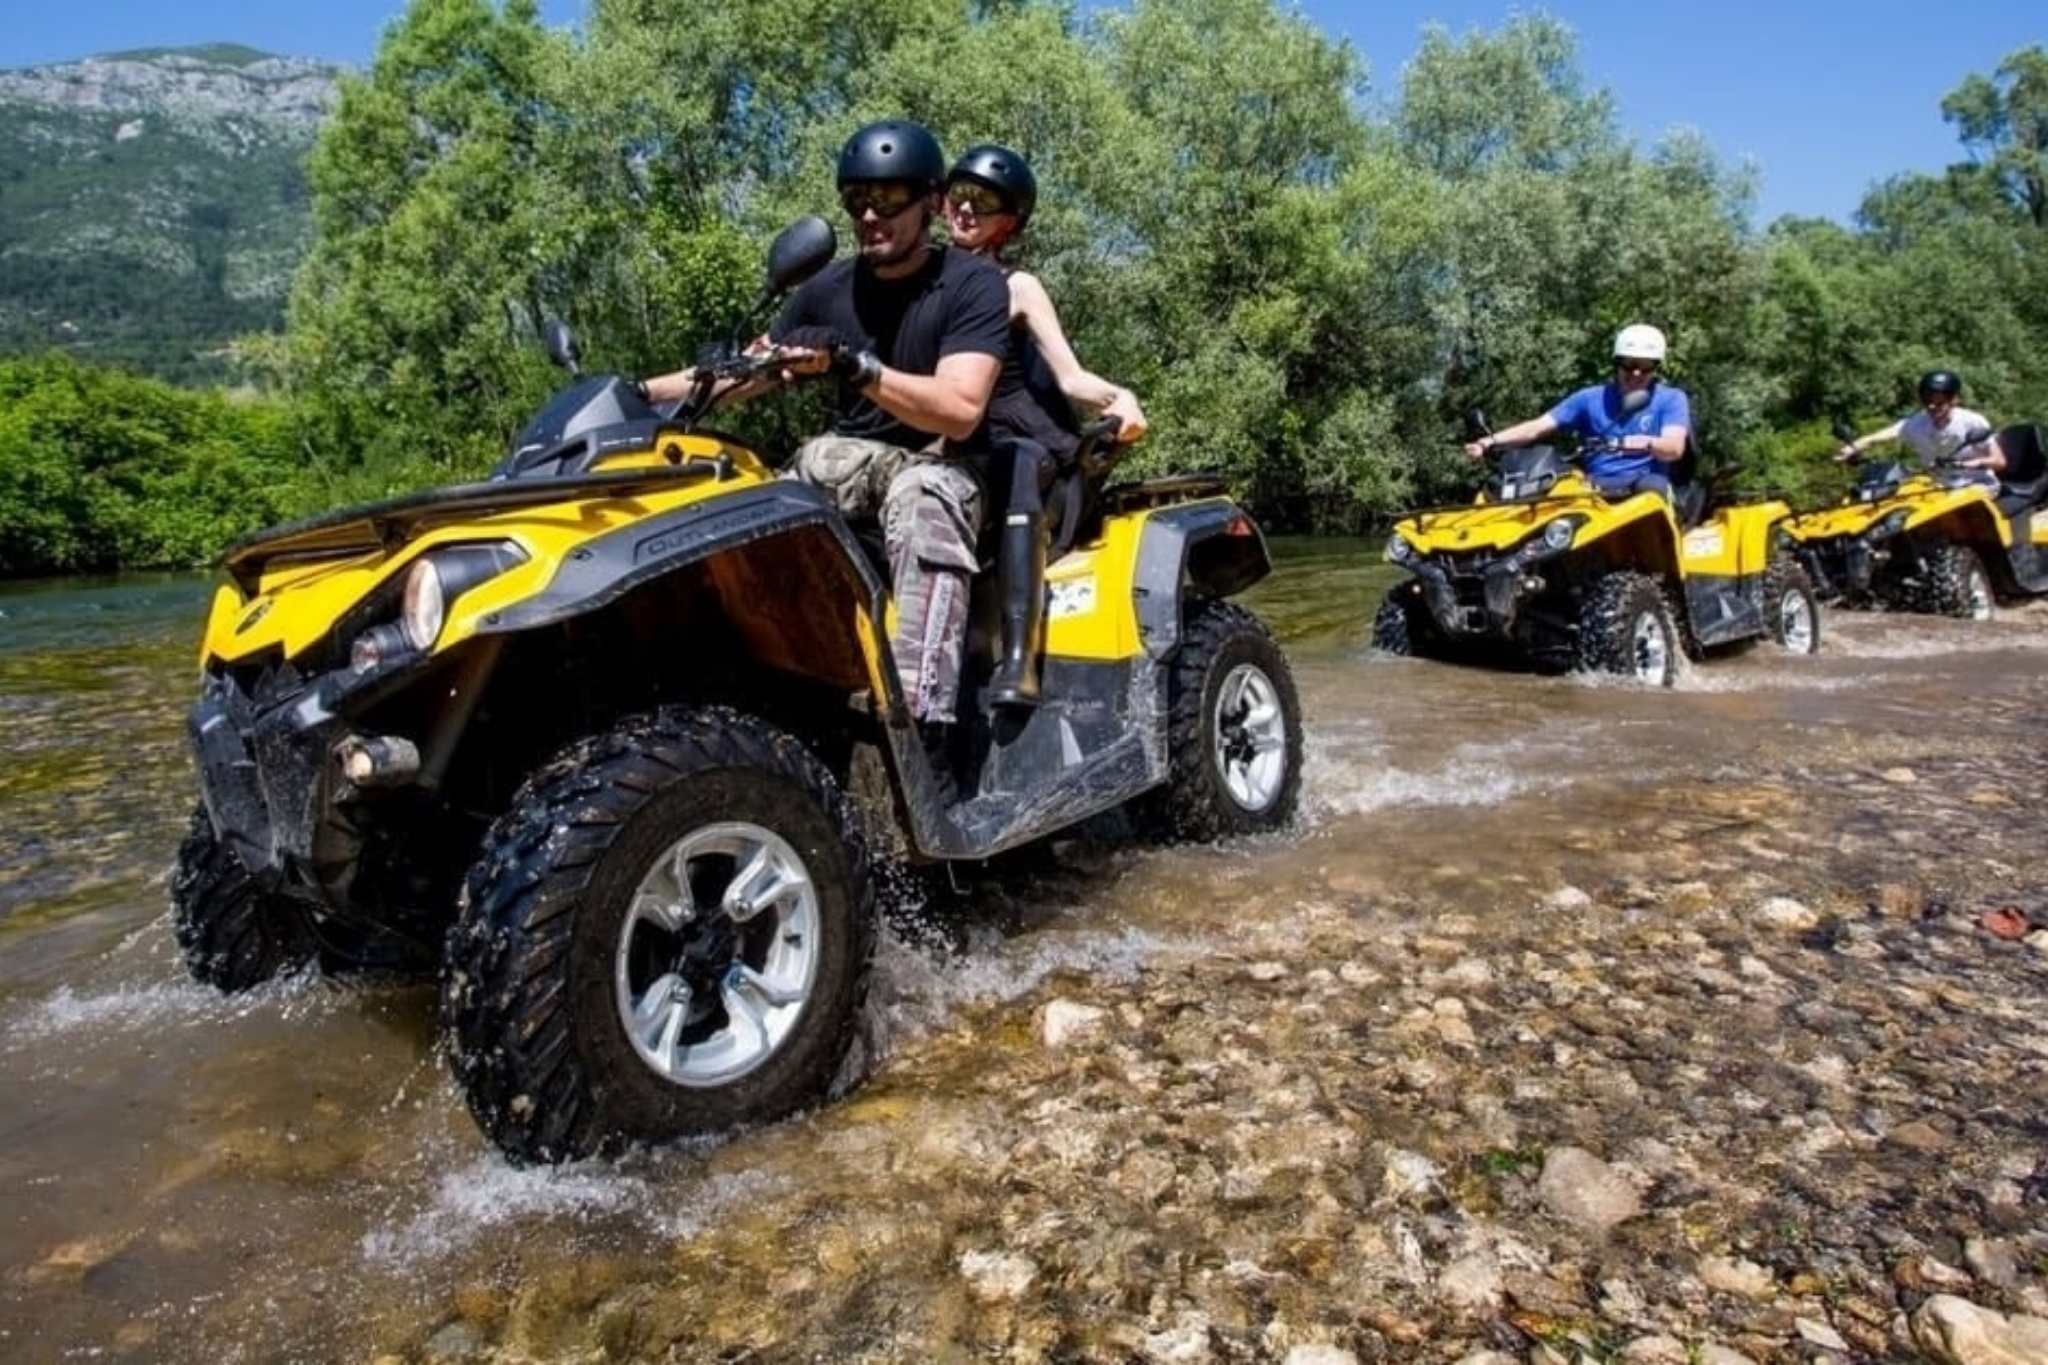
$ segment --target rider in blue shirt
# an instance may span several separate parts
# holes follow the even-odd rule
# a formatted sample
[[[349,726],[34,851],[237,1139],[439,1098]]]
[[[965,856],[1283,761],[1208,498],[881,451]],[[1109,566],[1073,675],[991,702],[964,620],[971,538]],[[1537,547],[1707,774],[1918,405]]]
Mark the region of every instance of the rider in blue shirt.
[[[1664,467],[1684,458],[1690,439],[1689,401],[1683,390],[1661,381],[1660,371],[1667,349],[1665,334],[1652,325],[1632,324],[1622,328],[1615,338],[1613,380],[1574,392],[1543,415],[1513,425],[1465,446],[1467,455],[1478,460],[1495,446],[1518,446],[1539,442],[1563,428],[1575,432],[1585,448],[1599,447],[1586,460],[1586,475],[1601,492],[1619,497],[1650,489],[1670,496],[1670,483]]]

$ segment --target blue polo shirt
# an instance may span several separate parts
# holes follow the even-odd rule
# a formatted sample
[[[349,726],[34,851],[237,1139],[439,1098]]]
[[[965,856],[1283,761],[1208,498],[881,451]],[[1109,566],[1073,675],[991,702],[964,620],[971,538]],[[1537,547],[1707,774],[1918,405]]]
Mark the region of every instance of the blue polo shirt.
[[[1631,415],[1621,411],[1622,391],[1612,382],[1577,390],[1553,408],[1547,416],[1559,426],[1576,432],[1583,443],[1599,442],[1637,435],[1656,436],[1668,427],[1677,426],[1690,430],[1689,400],[1683,390],[1661,381],[1650,389],[1650,401]],[[1647,452],[1606,451],[1591,456],[1586,463],[1586,475],[1601,487],[1624,486],[1648,476],[1660,483],[1668,483],[1664,464]]]

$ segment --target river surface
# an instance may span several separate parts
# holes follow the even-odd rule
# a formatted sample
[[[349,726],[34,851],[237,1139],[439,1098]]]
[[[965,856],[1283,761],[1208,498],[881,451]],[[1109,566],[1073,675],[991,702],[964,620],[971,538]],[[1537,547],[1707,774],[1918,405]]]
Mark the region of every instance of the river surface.
[[[573,1301],[580,1280],[675,1272],[696,1240],[830,1175],[810,1168],[799,1124],[698,1148],[549,1171],[511,1171],[482,1142],[434,1053],[430,986],[291,979],[230,1000],[188,981],[165,910],[167,871],[195,796],[182,736],[208,582],[169,577],[0,588],[0,1360],[245,1361],[460,1358],[484,1344],[521,1284],[554,1277]],[[1161,956],[1201,954],[1249,916],[1279,920],[1343,885],[1363,900],[1397,897],[1410,914],[1485,914],[1504,903],[1500,889],[1627,878],[1654,849],[1615,847],[1597,831],[1643,827],[1645,802],[1682,810],[1687,795],[1767,771],[1782,779],[1809,747],[1882,750],[1886,736],[1945,723],[2035,746],[2048,710],[2048,607],[2010,607],[1986,624],[1830,612],[1818,656],[1796,659],[1768,647],[1698,665],[1668,692],[1583,677],[1549,678],[1376,657],[1365,644],[1373,608],[1389,579],[1373,544],[1282,541],[1280,572],[1247,597],[1288,647],[1305,705],[1308,758],[1298,827],[1265,841],[1196,852],[1075,846],[1016,878],[977,885],[938,932],[899,922],[886,941],[872,1004],[870,1082],[846,1100],[877,1144],[916,1145],[884,1100],[962,1083],[958,1055],[970,1046],[1019,1047],[1029,1006],[1054,981],[1076,990],[1129,980]],[[762,1231],[762,1263],[835,1265],[827,1251],[774,1244],[788,1228]],[[1912,876],[1913,847],[1870,853],[1869,882]],[[1796,867],[1773,869],[1789,891],[1801,889]]]

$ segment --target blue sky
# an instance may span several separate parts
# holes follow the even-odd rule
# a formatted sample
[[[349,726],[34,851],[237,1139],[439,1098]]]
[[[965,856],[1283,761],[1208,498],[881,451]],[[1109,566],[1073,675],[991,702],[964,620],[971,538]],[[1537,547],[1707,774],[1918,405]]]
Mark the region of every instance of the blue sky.
[[[1646,145],[1677,126],[1697,129],[1726,161],[1754,160],[1762,173],[1759,222],[1788,212],[1846,220],[1871,184],[1899,171],[1937,171],[1964,153],[1939,111],[1940,99],[1972,72],[1990,74],[2003,57],[2028,44],[2048,43],[2048,13],[2032,0],[1722,0],[1690,5],[1637,0],[1428,0],[1405,6],[1378,0],[1302,0],[1302,12],[1333,36],[1348,39],[1367,63],[1375,94],[1390,96],[1424,26],[1434,20],[1454,33],[1497,28],[1515,11],[1548,13],[1575,29],[1586,81],[1615,95],[1624,131]],[[233,41],[273,52],[366,64],[384,28],[405,10],[401,0],[19,0],[0,27],[0,69],[42,64],[135,47]],[[550,23],[573,24],[585,13],[585,0],[542,0]]]

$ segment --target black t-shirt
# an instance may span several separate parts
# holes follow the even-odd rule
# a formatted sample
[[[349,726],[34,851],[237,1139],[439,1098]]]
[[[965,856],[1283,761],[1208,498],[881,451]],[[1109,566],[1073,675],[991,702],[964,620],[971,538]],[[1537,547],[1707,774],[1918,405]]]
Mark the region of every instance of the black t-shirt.
[[[986,260],[935,244],[922,268],[902,279],[882,279],[857,256],[837,261],[799,288],[784,306],[770,335],[777,338],[801,326],[827,326],[873,350],[889,367],[913,374],[932,375],[943,357],[964,352],[1006,357],[1009,349],[1009,292],[1002,273]],[[835,433],[870,438],[911,449],[927,447],[936,436],[903,423],[850,387],[841,385]],[[977,448],[986,444],[987,421],[967,445]]]

